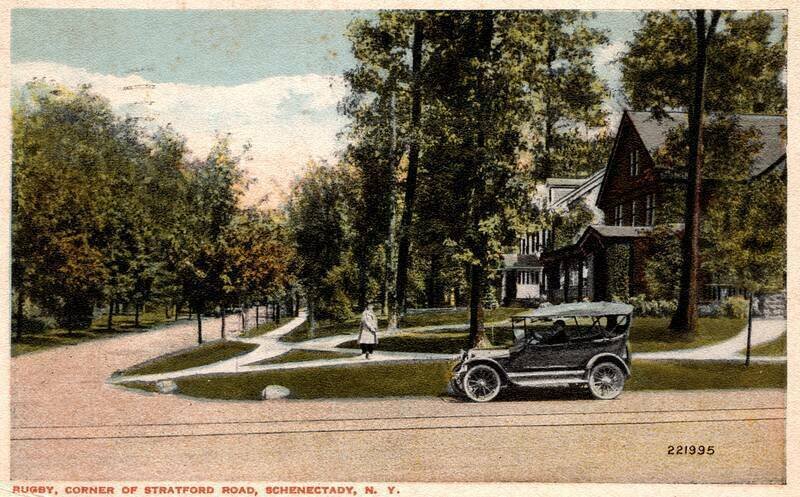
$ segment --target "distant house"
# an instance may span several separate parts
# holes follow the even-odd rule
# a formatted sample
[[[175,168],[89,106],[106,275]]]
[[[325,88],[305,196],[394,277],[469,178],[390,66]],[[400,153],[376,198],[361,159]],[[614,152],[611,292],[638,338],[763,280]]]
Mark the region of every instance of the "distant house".
[[[656,152],[664,145],[671,130],[688,121],[685,113],[670,113],[660,121],[653,118],[649,112],[626,112],[622,116],[606,168],[589,178],[581,180],[554,179],[547,182],[542,203],[550,210],[567,210],[578,201],[590,202],[596,218],[576,235],[571,243],[556,248],[552,242],[556,235],[552,230],[523,236],[518,254],[505,255],[505,301],[532,299],[562,302],[585,300],[607,300],[614,296],[628,296],[648,292],[644,266],[651,253],[649,236],[656,225],[666,226],[680,233],[683,229],[683,207],[685,200],[686,179],[671,169],[655,162]],[[786,155],[784,137],[786,122],[785,116],[739,115],[741,126],[760,130],[762,147],[750,167],[751,181],[767,174],[785,174]],[[707,299],[722,299],[735,290],[718,284],[708,286]],[[516,276],[516,289],[510,285],[509,279]],[[536,243],[544,236],[545,244]],[[532,278],[525,276],[526,272],[534,274]],[[706,192],[714,190],[710,184]],[[527,242],[531,235],[534,243]]]
[[[516,253],[505,254],[502,268],[501,301],[508,305],[513,302],[530,305],[535,302],[548,299],[547,290],[550,286],[541,259],[542,254],[555,249],[554,229],[544,229],[523,234],[518,240]],[[570,178],[548,178],[533,199],[542,210],[563,213],[581,203],[592,210],[592,223],[602,223],[604,213],[594,206],[606,170],[602,169],[587,178],[578,179]]]

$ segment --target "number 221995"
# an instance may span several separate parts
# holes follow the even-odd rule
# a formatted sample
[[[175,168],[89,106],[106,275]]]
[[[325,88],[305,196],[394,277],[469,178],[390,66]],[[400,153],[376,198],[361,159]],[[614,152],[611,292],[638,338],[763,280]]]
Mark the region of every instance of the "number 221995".
[[[669,455],[712,455],[715,453],[715,449],[713,445],[669,445],[667,453]]]

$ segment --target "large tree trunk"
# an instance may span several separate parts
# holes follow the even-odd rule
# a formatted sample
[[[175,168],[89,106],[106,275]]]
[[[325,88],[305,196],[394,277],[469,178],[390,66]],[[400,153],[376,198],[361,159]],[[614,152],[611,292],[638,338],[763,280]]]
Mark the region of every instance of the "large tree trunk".
[[[275,313],[274,320],[275,324],[280,323],[281,313],[281,306],[280,301],[276,301],[275,306]]]
[[[140,312],[140,307],[139,302],[135,302],[134,307],[134,328],[139,328]]]
[[[364,309],[366,305],[367,297],[368,267],[368,258],[365,250],[362,249],[358,257],[358,305],[359,309]]]
[[[202,331],[202,319],[200,309],[199,311],[199,308],[195,310],[197,321],[198,343],[198,344],[202,344],[203,342]]]
[[[682,243],[682,263],[678,304],[676,311],[671,320],[670,329],[681,334],[693,334],[697,331],[699,286],[700,248],[701,200],[702,178],[704,98],[706,74],[708,44],[714,33],[720,15],[720,11],[714,11],[708,31],[706,27],[705,10],[697,10],[695,20],[697,47],[694,76],[694,95],[689,114],[689,155],[687,165],[687,181],[685,225]]]
[[[255,327],[257,328],[259,325],[259,311],[260,305],[258,302],[255,307]]]
[[[472,181],[471,210],[471,227],[473,242],[473,254],[477,261],[471,265],[469,274],[470,278],[470,346],[474,347],[487,345],[488,341],[485,335],[483,307],[482,303],[485,280],[485,268],[488,262],[488,241],[485,235],[480,232],[480,222],[484,209],[484,179],[480,173],[484,162],[488,157],[486,150],[486,136],[484,127],[488,121],[486,117],[487,113],[485,98],[486,73],[483,69],[478,76],[476,84],[476,92],[478,104],[479,126],[477,131],[476,156]],[[491,45],[494,34],[494,13],[490,11],[484,11],[479,24],[480,37],[476,49],[479,58],[486,60],[491,58]]]
[[[110,301],[109,299],[109,306],[107,320],[107,324],[106,329],[110,331],[113,329],[114,302],[112,298]]]
[[[174,312],[175,310],[174,317],[174,321],[177,321],[178,319],[180,308],[180,304],[176,302],[175,305]]]
[[[222,339],[225,340],[226,336],[226,317],[225,310],[224,306],[220,306],[221,312],[221,326],[220,330]]]
[[[396,294],[399,316],[405,315],[406,305],[406,293],[408,269],[410,265],[410,233],[417,183],[417,176],[420,152],[419,139],[421,111],[420,73],[423,39],[424,35],[422,21],[418,20],[414,24],[414,29],[412,45],[412,54],[411,137],[408,161],[408,169],[405,187],[404,205],[399,232],[397,281]]]
[[[544,152],[541,162],[541,171],[540,176],[543,180],[553,175],[553,164],[551,156],[551,152],[555,129],[555,124],[558,116],[553,115],[551,103],[551,89],[545,87],[543,98],[544,128],[543,138]],[[555,62],[557,46],[553,43],[548,41],[546,61],[548,76],[554,77],[554,70],[553,66]]]
[[[313,299],[314,298],[308,297],[308,338],[314,338],[316,329],[315,309]]]

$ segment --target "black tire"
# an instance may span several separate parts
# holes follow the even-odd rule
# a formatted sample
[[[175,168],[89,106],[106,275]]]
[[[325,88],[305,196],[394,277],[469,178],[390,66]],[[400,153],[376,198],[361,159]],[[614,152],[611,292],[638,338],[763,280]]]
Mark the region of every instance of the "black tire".
[[[606,361],[607,362],[601,362],[593,366],[588,375],[588,385],[590,393],[595,399],[604,400],[611,400],[620,395],[624,388],[625,378],[625,374],[621,367],[614,363]]]
[[[462,387],[467,397],[476,402],[488,402],[494,399],[498,395],[503,384],[502,378],[496,369],[490,366],[483,364],[479,364],[470,368],[465,374]]]

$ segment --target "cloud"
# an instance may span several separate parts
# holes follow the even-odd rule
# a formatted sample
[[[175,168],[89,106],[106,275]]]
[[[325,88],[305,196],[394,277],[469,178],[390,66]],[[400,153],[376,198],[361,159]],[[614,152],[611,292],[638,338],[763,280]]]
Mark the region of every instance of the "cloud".
[[[83,69],[50,62],[26,62],[12,65],[12,85],[19,86],[35,77],[49,79],[72,87],[88,82],[95,92],[106,97],[116,112],[146,119],[154,124],[163,125],[170,123],[175,130],[184,135],[191,150],[198,157],[205,156],[219,133],[231,133],[232,145],[237,148],[249,142],[252,146],[248,155],[251,159],[242,165],[248,175],[256,179],[245,197],[246,203],[253,203],[266,194],[270,194],[274,201],[310,159],[335,160],[335,154],[342,146],[335,137],[347,122],[336,111],[336,106],[346,92],[342,77],[314,74],[271,77],[237,86],[209,86],[168,83],[153,83],[135,74],[123,77],[89,72]]]

